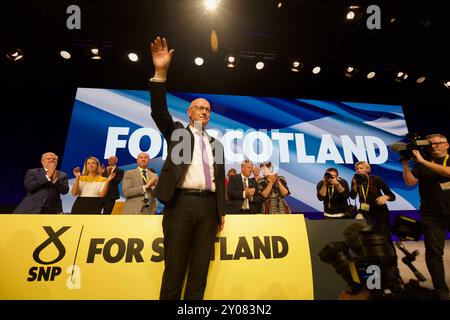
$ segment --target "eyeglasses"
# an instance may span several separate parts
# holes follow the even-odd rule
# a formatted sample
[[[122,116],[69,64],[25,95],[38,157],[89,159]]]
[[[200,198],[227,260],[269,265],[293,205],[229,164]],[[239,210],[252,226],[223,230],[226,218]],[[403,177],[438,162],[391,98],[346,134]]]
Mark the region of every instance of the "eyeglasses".
[[[191,106],[190,108],[194,109],[198,111],[202,111],[210,113],[211,111],[211,109],[205,106]]]
[[[430,144],[431,146],[443,144],[448,143],[445,141],[441,141],[439,142],[430,142]]]

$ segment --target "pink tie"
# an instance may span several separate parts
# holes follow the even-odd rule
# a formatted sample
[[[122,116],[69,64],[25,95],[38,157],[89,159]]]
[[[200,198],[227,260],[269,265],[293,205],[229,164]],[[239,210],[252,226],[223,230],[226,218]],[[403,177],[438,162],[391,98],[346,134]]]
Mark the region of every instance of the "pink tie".
[[[204,141],[203,137],[202,132],[198,131],[197,133],[198,133],[200,140],[200,148],[202,156],[202,161],[204,174],[205,180],[205,186],[206,190],[211,190],[212,186],[210,170],[209,165],[209,160],[205,142]]]

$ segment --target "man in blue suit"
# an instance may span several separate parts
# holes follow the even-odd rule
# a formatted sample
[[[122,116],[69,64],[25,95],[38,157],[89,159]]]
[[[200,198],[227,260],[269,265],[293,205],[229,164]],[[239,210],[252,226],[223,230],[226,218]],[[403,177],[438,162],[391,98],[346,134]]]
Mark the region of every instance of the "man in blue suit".
[[[29,214],[36,213],[49,214],[62,213],[63,210],[60,195],[68,193],[69,189],[67,174],[61,171],[56,170],[58,160],[58,156],[52,152],[48,152],[43,154],[41,158],[42,168],[29,169],[26,174],[24,180],[24,184],[27,191],[27,194],[21,202],[16,208],[13,213]]]
[[[241,173],[237,175],[231,176],[230,175],[227,190],[228,200],[226,213],[231,214],[257,214],[262,213],[262,199],[258,192],[257,183],[256,178],[249,178],[249,177],[253,170],[253,163],[247,159],[241,164]]]

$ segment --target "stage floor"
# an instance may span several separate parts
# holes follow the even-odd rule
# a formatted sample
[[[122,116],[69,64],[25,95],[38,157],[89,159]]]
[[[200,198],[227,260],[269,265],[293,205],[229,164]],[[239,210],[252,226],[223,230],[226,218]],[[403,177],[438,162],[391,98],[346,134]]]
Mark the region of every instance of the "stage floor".
[[[424,276],[426,279],[426,281],[421,283],[422,287],[433,288],[431,277],[428,271],[425,261],[425,250],[423,241],[403,241],[404,245],[408,251],[413,252],[414,250],[418,250],[419,254],[413,264]],[[411,279],[416,279],[413,273],[401,260],[405,255],[396,247],[398,258],[398,264],[400,271],[400,273],[404,281],[407,282]],[[450,266],[450,240],[446,240],[444,259],[444,266],[446,266],[446,281],[448,286],[450,287],[450,269],[447,267]]]

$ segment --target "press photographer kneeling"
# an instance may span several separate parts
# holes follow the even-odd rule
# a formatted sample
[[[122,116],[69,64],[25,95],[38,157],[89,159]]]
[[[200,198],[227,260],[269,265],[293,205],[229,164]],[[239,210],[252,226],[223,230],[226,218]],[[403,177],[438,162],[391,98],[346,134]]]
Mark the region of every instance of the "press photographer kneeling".
[[[399,154],[403,167],[403,179],[408,186],[413,186],[419,183],[420,207],[421,221],[425,226],[424,234],[425,254],[425,259],[438,299],[449,300],[449,289],[446,283],[443,258],[446,236],[450,226],[450,168],[447,166],[449,158],[448,151],[449,145],[445,136],[440,134],[433,134],[425,137],[429,143],[427,147],[408,148]],[[412,172],[408,164],[409,159],[415,161]]]

